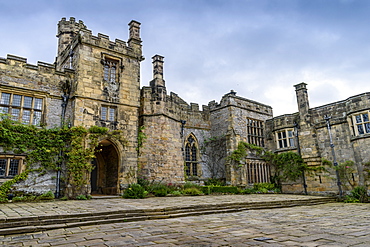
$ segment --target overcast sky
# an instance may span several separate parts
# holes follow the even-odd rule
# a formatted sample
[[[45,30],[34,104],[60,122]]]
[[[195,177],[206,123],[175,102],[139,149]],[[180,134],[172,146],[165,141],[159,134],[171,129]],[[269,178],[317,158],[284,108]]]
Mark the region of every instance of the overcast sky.
[[[308,84],[310,108],[341,100],[360,93],[369,92],[370,76],[370,1],[344,0],[111,0],[66,0],[60,1],[42,0],[0,0],[0,58],[10,54],[26,57],[29,63],[35,64],[39,61],[54,63],[57,47],[56,31],[58,21],[63,17],[75,17],[77,21],[81,19],[94,34],[101,33],[109,35],[111,40],[117,39],[128,40],[128,24],[132,19],[141,22],[141,34],[145,59],[142,63],[141,86],[149,85],[152,76],[151,56],[158,54],[165,57],[164,74],[168,92],[173,91],[185,100],[203,105],[213,100],[219,101],[221,97],[232,89],[240,96],[273,106],[274,116],[297,112],[294,85],[303,82]]]

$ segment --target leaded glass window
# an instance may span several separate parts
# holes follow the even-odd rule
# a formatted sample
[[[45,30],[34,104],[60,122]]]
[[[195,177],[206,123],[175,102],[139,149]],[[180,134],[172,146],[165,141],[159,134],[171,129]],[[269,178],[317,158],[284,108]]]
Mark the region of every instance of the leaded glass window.
[[[198,169],[199,171],[198,150],[198,145],[194,136],[193,135],[189,135],[185,143],[185,171],[187,176],[198,176],[199,174]]]
[[[277,147],[280,149],[283,148],[295,147],[294,133],[293,129],[287,129],[280,131],[276,132]]]
[[[0,99],[0,114],[9,114],[12,120],[16,121],[20,121],[25,124],[31,124],[38,125],[41,123],[43,104],[43,99],[19,94],[5,93],[4,92],[0,94],[1,98]]]

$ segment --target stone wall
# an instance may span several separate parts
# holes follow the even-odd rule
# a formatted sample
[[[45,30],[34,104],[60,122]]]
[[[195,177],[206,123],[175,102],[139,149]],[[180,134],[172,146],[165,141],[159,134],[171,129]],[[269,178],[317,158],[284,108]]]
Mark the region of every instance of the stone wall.
[[[350,181],[355,185],[364,184],[363,168],[363,164],[370,161],[370,154],[367,147],[370,143],[370,133],[358,135],[355,130],[354,116],[360,113],[369,113],[370,106],[369,93],[354,96],[345,100],[314,108],[309,108],[308,95],[305,83],[296,85],[298,108],[300,112],[289,115],[279,116],[267,121],[266,130],[268,143],[267,144],[268,149],[277,152],[294,151],[298,152],[297,145],[284,149],[278,149],[275,132],[289,128],[294,128],[294,123],[298,123],[299,129],[298,128],[299,145],[302,156],[309,166],[317,167],[322,165],[322,158],[334,162],[327,123],[327,118],[329,120],[332,139],[336,160],[339,164],[348,161],[355,161],[357,171],[353,176],[353,181]],[[333,166],[327,166],[324,171],[306,175],[308,191],[312,193],[338,193],[338,189],[336,173]],[[301,192],[302,188],[298,181],[287,184],[285,188],[285,192]],[[346,181],[342,181],[342,189],[347,191],[352,188]]]
[[[43,103],[42,110],[43,116],[41,122],[47,128],[60,127],[61,123],[62,107],[62,96],[63,94],[61,85],[74,79],[74,71],[69,69],[63,69],[63,71],[58,71],[55,67],[55,65],[42,62],[38,62],[37,65],[28,64],[27,59],[9,54],[6,59],[0,58],[0,92],[11,93],[32,97],[43,98]],[[56,180],[55,182],[56,172],[50,172],[40,176],[36,173],[31,173],[27,180],[17,185],[17,189],[40,194],[50,190],[55,190]],[[8,179],[1,179],[0,182],[6,181]],[[22,170],[26,169],[23,164]]]

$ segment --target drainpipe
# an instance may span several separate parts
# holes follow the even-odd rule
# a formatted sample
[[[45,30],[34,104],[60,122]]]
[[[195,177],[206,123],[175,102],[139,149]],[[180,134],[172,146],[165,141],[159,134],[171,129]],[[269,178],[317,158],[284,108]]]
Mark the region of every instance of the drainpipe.
[[[333,158],[333,163],[335,167],[336,168],[337,168],[338,164],[336,158],[333,141],[332,138],[331,128],[330,121],[331,117],[327,115],[325,115],[324,118],[326,120],[328,132],[329,133],[330,145]],[[336,172],[337,184],[339,192],[339,197],[341,198],[343,194],[341,186],[341,183],[338,169],[336,169]]]
[[[297,151],[300,156],[301,156],[301,152],[299,140],[298,133],[299,126],[298,123],[295,122],[294,125],[294,130],[295,136],[297,147]],[[305,176],[305,172],[306,171],[302,170],[302,176],[304,191],[305,195],[308,195],[307,188],[306,180]]]
[[[62,129],[65,123],[65,119],[66,109],[68,103],[69,95],[65,92],[64,91],[64,95],[61,96],[63,101],[61,105],[62,106],[61,121],[61,127]],[[56,186],[55,197],[58,198],[60,197],[60,184],[61,170],[60,172],[61,167],[61,163],[58,163],[57,177]],[[64,155],[62,150],[61,149],[59,156],[62,157]],[[62,158],[62,163],[64,163],[63,159]]]

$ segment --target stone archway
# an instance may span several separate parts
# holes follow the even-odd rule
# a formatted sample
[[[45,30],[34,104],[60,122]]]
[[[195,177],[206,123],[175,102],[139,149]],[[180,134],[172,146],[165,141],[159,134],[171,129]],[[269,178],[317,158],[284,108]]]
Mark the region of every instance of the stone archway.
[[[115,195],[119,193],[118,186],[118,180],[119,158],[119,154],[115,145],[110,141],[104,138],[99,144],[99,148],[95,154],[96,158],[92,161],[95,166],[94,170],[91,173],[91,194]]]

